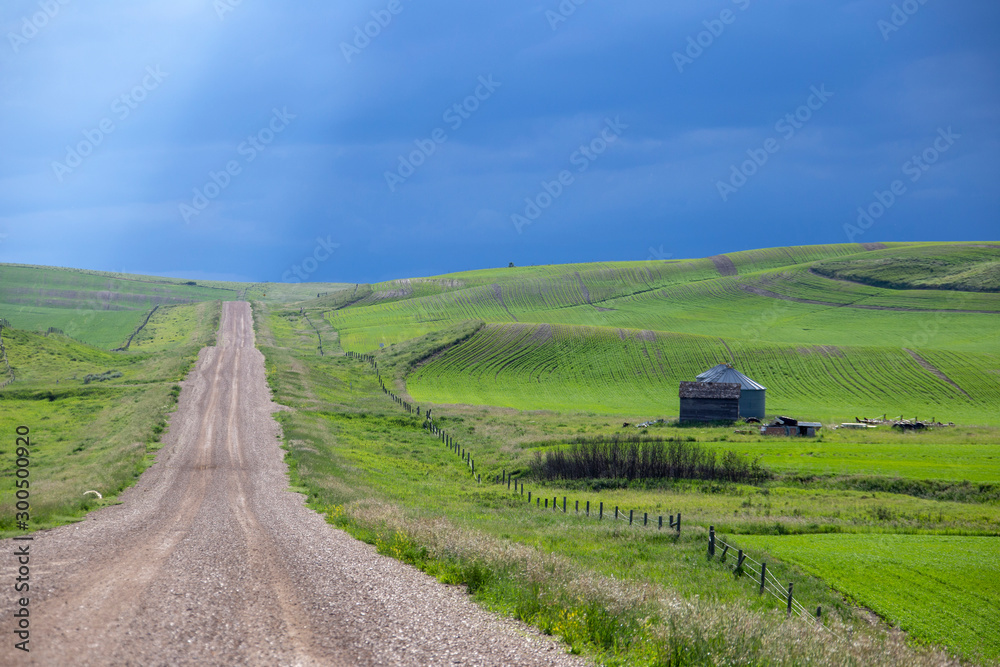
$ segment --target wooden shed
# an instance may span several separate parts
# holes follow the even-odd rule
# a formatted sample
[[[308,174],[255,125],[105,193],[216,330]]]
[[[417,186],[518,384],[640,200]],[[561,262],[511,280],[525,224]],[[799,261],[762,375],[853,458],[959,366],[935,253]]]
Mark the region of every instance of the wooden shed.
[[[691,382],[681,382],[679,391],[680,401],[680,422],[737,421],[740,415],[740,405],[741,385],[737,383]]]

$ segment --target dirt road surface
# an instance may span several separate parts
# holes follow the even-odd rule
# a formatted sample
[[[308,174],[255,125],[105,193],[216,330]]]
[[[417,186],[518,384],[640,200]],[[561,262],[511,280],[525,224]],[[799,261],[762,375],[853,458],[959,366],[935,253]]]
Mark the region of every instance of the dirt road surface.
[[[287,491],[288,483],[261,354],[255,348],[249,303],[224,303],[218,345],[201,350],[197,367],[186,380],[159,459],[122,498],[123,503],[91,514],[84,522],[37,534],[31,545],[30,654],[14,649],[13,612],[14,542],[3,540],[0,665],[561,665],[580,664],[558,644],[521,624],[486,613],[456,588],[446,586],[327,525],[320,516],[305,508],[301,496]]]

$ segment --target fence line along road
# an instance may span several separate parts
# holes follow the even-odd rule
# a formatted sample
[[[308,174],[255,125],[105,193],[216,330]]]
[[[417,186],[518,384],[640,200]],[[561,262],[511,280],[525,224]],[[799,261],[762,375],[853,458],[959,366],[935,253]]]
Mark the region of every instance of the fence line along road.
[[[805,608],[794,596],[794,584],[789,582],[786,589],[768,568],[766,563],[755,560],[744,551],[716,536],[714,526],[710,526],[708,536],[708,557],[710,561],[716,558],[718,547],[723,547],[718,561],[724,564],[732,551],[737,562],[732,572],[736,578],[759,588],[758,595],[769,593],[785,606],[787,616],[791,616],[793,612],[802,618],[811,620],[835,637],[843,639],[822,623],[822,608],[818,606],[815,615]],[[499,477],[493,479],[502,486],[506,485],[515,495],[526,499],[526,503],[529,508],[534,498],[536,508],[568,514],[569,496],[562,496],[561,505],[558,496],[540,496],[526,489],[524,482],[510,474],[504,469]],[[427,409],[422,412],[425,417],[423,427],[434,435],[469,467],[473,478],[478,483],[482,483],[481,475],[476,473],[475,460],[471,451],[462,446],[449,434],[435,425],[431,417],[432,411]],[[369,362],[384,393],[409,413],[421,416],[421,407],[412,405],[398,396],[387,387],[380,374],[377,363],[373,355],[346,352],[347,357]],[[618,506],[614,506],[614,514],[609,514],[609,519],[624,522],[633,527],[650,527],[650,515],[645,511],[641,516],[631,509],[626,512]],[[604,520],[604,502],[598,502],[594,507],[596,513],[591,514],[591,501],[586,499],[582,516]],[[681,532],[681,512],[668,516],[667,528],[675,530],[678,538]],[[745,567],[748,562],[753,564],[760,573],[758,577],[750,578]],[[659,515],[652,524],[658,531],[663,529],[664,515]],[[573,500],[573,515],[581,516],[581,500]]]
[[[473,479],[478,483],[482,483],[481,474],[476,472],[475,460],[471,451],[462,446],[448,433],[439,427],[433,422],[431,409],[423,411],[425,418],[422,427],[434,435],[469,467]],[[369,363],[384,394],[388,396],[408,413],[422,416],[421,408],[406,401],[390,390],[380,375],[377,362],[373,355],[346,352],[346,356]],[[643,512],[641,516],[631,509],[626,513],[619,506],[615,506],[613,518],[617,521],[627,522],[629,526],[647,528],[655,526],[658,531],[664,528],[664,515],[659,515],[651,523],[649,512]],[[524,482],[503,471],[499,477],[494,477],[494,481],[501,485],[506,484],[509,490],[513,485],[513,492],[523,497],[527,491],[527,503],[530,507],[533,496],[537,508],[549,509],[549,496],[543,498],[525,489]],[[680,535],[682,517],[680,511],[675,515],[667,515],[667,527]],[[598,521],[604,520],[604,503],[600,502],[595,506],[597,510],[595,515]],[[568,514],[569,496],[562,496],[562,512]],[[583,516],[591,517],[591,501],[586,500]],[[551,511],[558,511],[559,503],[558,496],[552,496]],[[574,514],[580,515],[580,500],[574,500]]]

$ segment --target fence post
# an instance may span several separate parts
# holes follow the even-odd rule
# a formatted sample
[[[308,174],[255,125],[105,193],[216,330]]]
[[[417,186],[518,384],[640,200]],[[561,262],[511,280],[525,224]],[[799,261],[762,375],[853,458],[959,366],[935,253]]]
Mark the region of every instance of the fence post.
[[[629,514],[629,525],[632,526],[633,524],[633,518],[634,510],[630,509]]]
[[[617,506],[615,506],[615,512],[614,516],[615,520],[617,520],[619,516],[619,507]]]
[[[709,559],[715,555],[715,533],[714,526],[710,526],[709,535],[708,549],[708,553]]]
[[[662,530],[662,526],[663,522],[662,520],[663,518],[661,514],[659,517],[658,528],[658,530]]]
[[[545,503],[545,507],[547,510],[548,506],[548,500],[546,496]]]
[[[599,520],[602,520],[603,518],[603,501],[601,501],[600,504],[599,516]]]
[[[644,512],[644,527],[648,525],[648,513]]]
[[[579,502],[577,499],[575,502],[575,513],[578,514],[579,514]]]
[[[567,507],[567,497],[564,496],[563,503],[563,512],[566,513]]]
[[[793,589],[793,583],[788,583],[787,606],[787,615],[790,616],[792,611]]]
[[[818,620],[821,616],[822,612],[822,607],[820,606],[818,606],[816,612],[816,616]]]
[[[507,478],[507,489],[510,490],[511,486],[511,480],[509,476]],[[515,489],[516,491],[516,488]]]
[[[759,595],[763,595],[765,590],[766,578],[766,562],[763,562],[761,566],[760,590]]]
[[[742,575],[743,573],[742,567],[745,560],[745,556],[741,548],[738,552],[738,561],[736,566],[734,570],[734,576],[738,577]]]
[[[679,512],[677,515],[676,528],[677,534],[680,535],[681,531],[681,515]]]
[[[586,501],[586,516],[589,517],[590,515],[590,500]]]
[[[529,491],[528,494],[528,503],[530,504],[532,494],[533,493]],[[523,487],[522,488],[523,490]]]

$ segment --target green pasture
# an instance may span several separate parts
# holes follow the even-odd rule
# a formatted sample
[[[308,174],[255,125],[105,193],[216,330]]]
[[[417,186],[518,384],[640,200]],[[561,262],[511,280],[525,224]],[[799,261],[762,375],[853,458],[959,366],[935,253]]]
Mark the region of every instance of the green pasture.
[[[462,403],[532,409],[638,415],[646,418],[676,416],[679,408],[678,384],[719,363],[729,363],[767,387],[768,412],[833,424],[853,420],[854,416],[899,415],[965,423],[996,423],[1000,412],[1000,385],[991,369],[1000,367],[1000,355],[963,353],[927,354],[932,359],[942,358],[946,370],[960,369],[961,390],[932,374],[901,348],[794,346],[647,331],[552,325],[490,324],[464,343],[458,344],[423,365],[406,378],[406,390],[417,400],[438,403]]]
[[[830,277],[873,285],[903,289],[909,288],[946,289],[996,292],[1000,290],[1000,244],[992,243],[972,244],[922,244],[917,246],[876,251],[865,257],[818,262],[815,268],[817,272]]]
[[[5,264],[0,264],[0,303],[26,306],[100,310],[148,310],[158,303],[185,303],[233,298],[237,295],[234,289],[207,287],[191,282],[147,276],[126,276],[52,267],[34,267]]]
[[[0,317],[7,319],[14,328],[34,332],[46,332],[51,326],[61,330],[67,335],[81,342],[106,350],[114,349],[124,344],[128,337],[149,311],[121,310],[76,310],[65,308],[49,308],[4,304],[0,303]]]
[[[640,630],[628,630],[636,645],[597,649],[552,619],[579,612],[554,601],[526,615],[522,598],[499,592],[488,582],[496,580],[512,591],[519,590],[509,571],[491,570],[491,552],[512,549],[501,544],[518,544],[562,558],[589,573],[581,577],[650,584],[715,605],[734,605],[757,614],[782,606],[770,597],[760,598],[718,564],[705,562],[706,527],[754,535],[821,534],[997,535],[1000,531],[1000,511],[996,506],[922,499],[900,494],[828,488],[803,488],[780,478],[763,487],[702,483],[629,486],[542,484],[525,477],[536,448],[575,436],[620,432],[620,419],[602,414],[521,411],[495,407],[434,405],[435,421],[473,453],[484,484],[473,484],[468,466],[420,426],[423,420],[403,412],[381,393],[366,363],[336,356],[321,357],[297,313],[276,313],[257,319],[270,382],[279,401],[296,409],[280,416],[293,477],[315,507],[325,510],[333,521],[391,555],[407,560],[453,583],[467,583],[485,604],[540,625],[611,664],[657,664],[647,659],[650,641]],[[768,553],[769,565],[781,580],[795,580],[798,599],[866,633],[865,625],[827,584],[784,559]],[[383,375],[391,384],[424,355],[448,343],[443,334],[421,346],[419,340],[397,345],[378,353]],[[612,520],[615,505],[640,517],[683,513],[685,527],[680,540],[653,528],[643,529]],[[657,432],[704,441],[722,449],[744,445],[730,429],[666,427]],[[873,439],[894,446],[902,442],[900,434],[881,432],[830,434],[845,453],[865,449]],[[535,498],[548,498],[549,510],[491,481],[505,469],[525,481]],[[420,531],[427,525],[450,526],[466,550],[461,558],[444,549],[439,532],[433,539]],[[956,445],[966,438],[988,448],[994,431],[974,429],[955,434]],[[577,501],[582,509],[590,500],[592,517],[576,515]],[[739,645],[739,637],[722,633],[724,645]],[[604,503],[606,521],[595,520],[600,502]],[[568,514],[561,513],[561,498],[567,497]],[[937,468],[914,473],[937,475]],[[551,499],[558,499],[558,511],[551,510]],[[950,642],[948,635],[933,640]]]
[[[40,529],[79,519],[93,508],[115,502],[115,497],[132,483],[151,462],[178,395],[180,382],[194,363],[200,349],[213,341],[219,320],[220,306],[215,302],[160,308],[151,320],[152,327],[137,347],[127,352],[109,352],[58,334],[47,335],[16,329],[3,329],[4,341],[17,381],[0,390],[0,421],[4,431],[1,435],[10,446],[0,447],[0,536],[15,533],[14,442],[16,427],[28,427],[31,439],[31,528]],[[84,383],[84,377],[108,371],[120,371],[123,376],[103,382]],[[94,489],[105,497],[99,501],[83,493]]]
[[[973,537],[918,535],[819,535],[753,536],[734,535],[733,540],[739,545],[762,550],[827,581],[837,590],[874,611],[891,623],[926,641],[947,642],[969,655],[991,660],[1000,659],[1000,635],[997,631],[996,609],[1000,607],[1000,537]]]
[[[98,504],[81,493],[98,489],[110,503],[152,460],[184,375],[218,328],[221,299],[252,298],[257,336],[275,400],[294,409],[279,413],[292,482],[333,524],[448,583],[464,585],[483,605],[533,624],[604,665],[701,664],[940,664],[946,656],[915,647],[855,610],[858,602],[902,627],[919,643],[940,644],[970,660],[998,658],[987,610],[997,605],[996,539],[1000,539],[1000,350],[1000,294],[987,291],[997,274],[996,244],[905,244],[776,247],[702,259],[499,268],[377,283],[225,283],[0,265],[0,314],[15,327],[2,332],[18,380],[0,391],[0,423],[31,427],[33,528],[73,521]],[[757,486],[712,481],[604,479],[542,482],[531,475],[537,457],[576,438],[637,434],[634,423],[678,414],[677,383],[725,361],[768,387],[768,411],[825,423],[814,439],[762,437],[750,426],[653,426],[647,433],[760,460],[773,475]],[[731,564],[705,557],[709,525],[746,547],[782,581],[795,581],[796,598],[811,609],[821,604],[831,635],[808,620],[785,620],[782,604],[731,575]],[[389,388],[424,409],[475,458],[478,484],[465,463],[381,392],[368,363],[343,356],[343,350],[373,353]],[[883,415],[957,422],[958,426],[918,432],[832,430],[838,422]],[[0,532],[13,529],[12,460],[0,450]],[[614,507],[636,519],[683,514],[682,535],[614,520]],[[156,303],[162,304],[126,353],[112,353]],[[495,481],[506,472],[524,483],[532,501]],[[85,384],[82,378],[110,371],[122,377]],[[42,335],[52,325],[68,335]]]

